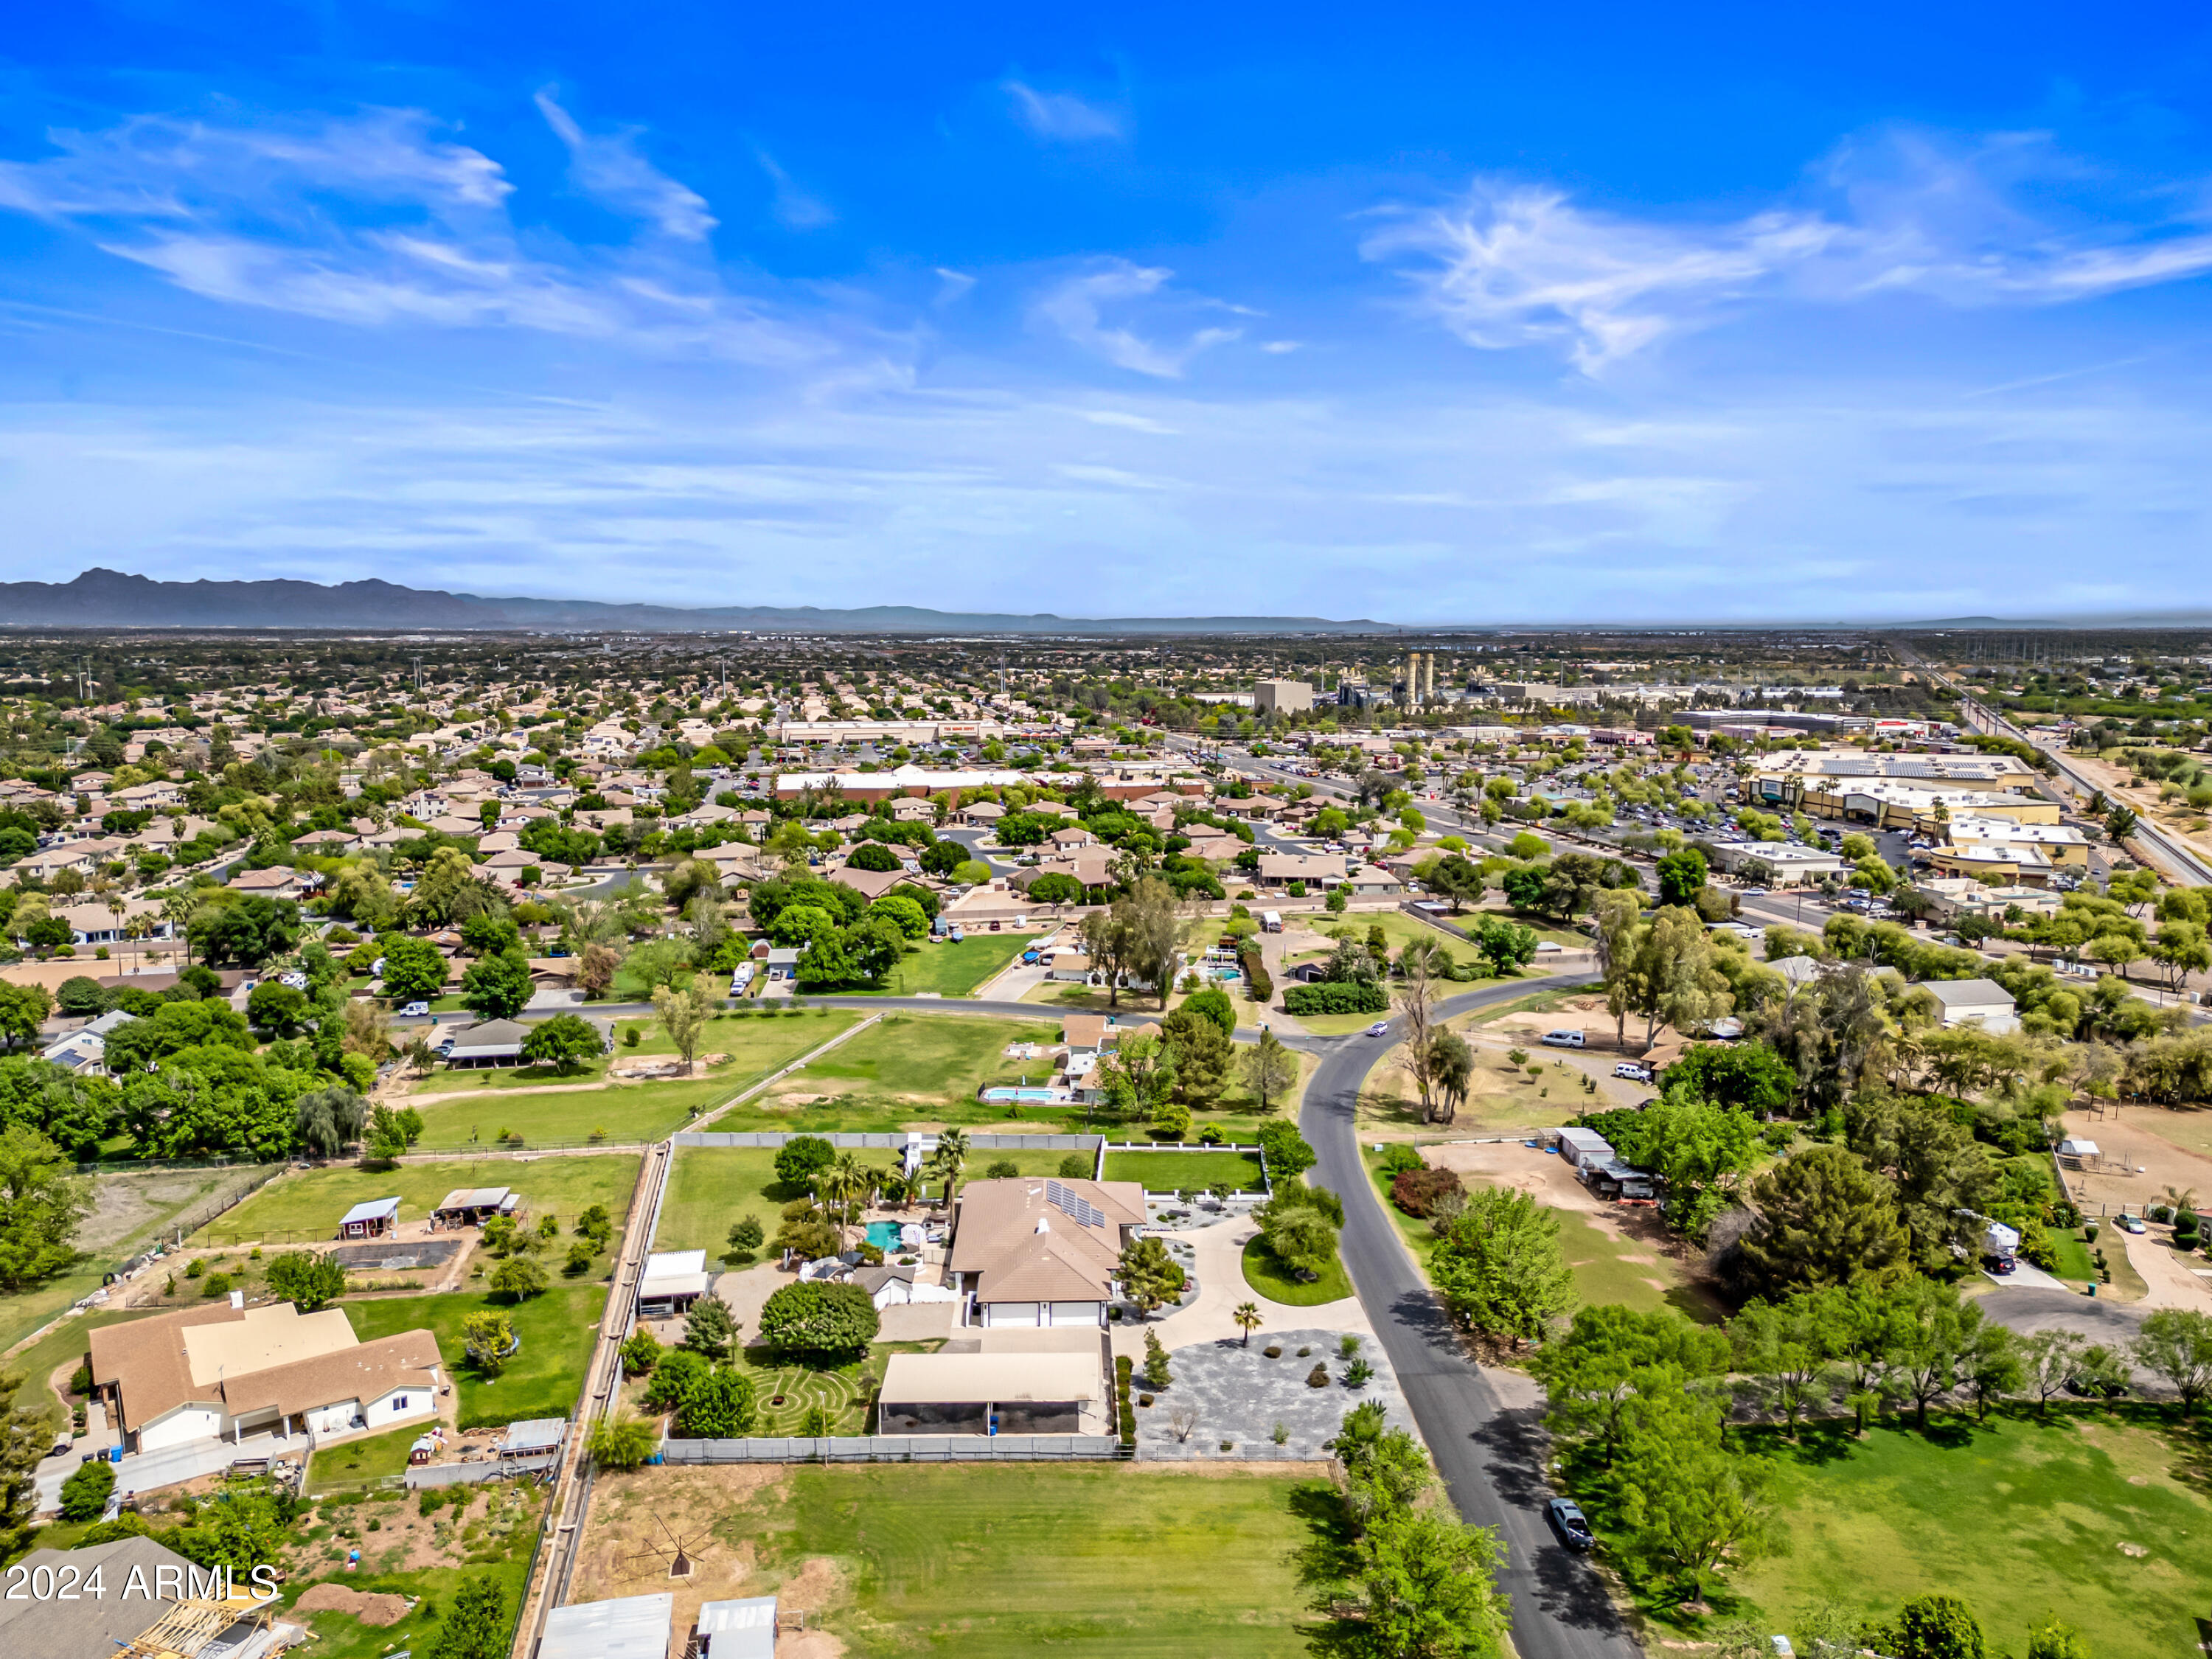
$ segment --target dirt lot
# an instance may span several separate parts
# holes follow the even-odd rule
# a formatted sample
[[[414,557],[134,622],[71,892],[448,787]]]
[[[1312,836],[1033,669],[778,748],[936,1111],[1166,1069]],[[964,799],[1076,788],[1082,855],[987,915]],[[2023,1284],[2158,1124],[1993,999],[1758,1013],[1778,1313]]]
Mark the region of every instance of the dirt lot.
[[[2090,1218],[2126,1210],[2140,1215],[2154,1203],[2172,1201],[2169,1194],[2195,1193],[2198,1204],[2212,1202],[2212,1158],[2177,1140],[2201,1137],[2212,1122],[2212,1114],[2133,1106],[2107,1109],[2102,1115],[2069,1112],[2063,1121],[2069,1136],[2094,1140],[2104,1154],[2102,1170],[2066,1172],[2068,1192]],[[2140,1237],[2110,1229],[2100,1241],[2122,1240],[2129,1260],[2148,1288],[2142,1304],[2150,1308],[2172,1306],[2212,1311],[2212,1280],[2197,1269],[2212,1270],[2203,1257],[2180,1258],[2169,1246],[2170,1229],[2154,1225]]]

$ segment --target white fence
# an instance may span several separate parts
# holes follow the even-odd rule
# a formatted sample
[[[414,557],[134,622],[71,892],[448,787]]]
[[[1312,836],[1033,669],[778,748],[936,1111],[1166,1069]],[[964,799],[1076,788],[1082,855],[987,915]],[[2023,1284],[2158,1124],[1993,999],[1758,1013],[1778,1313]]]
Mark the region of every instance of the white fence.
[[[404,1471],[404,1484],[408,1490],[439,1488],[520,1476],[534,1475],[556,1467],[559,1454],[550,1452],[517,1458],[476,1462],[410,1467]]]
[[[969,1134],[967,1143],[970,1152],[1038,1151],[1091,1152],[1103,1144],[1103,1136],[1061,1134]],[[796,1136],[789,1132],[718,1132],[678,1133],[671,1138],[675,1147],[777,1149]],[[854,1149],[902,1150],[912,1138],[906,1133],[842,1133],[806,1137],[828,1140],[835,1146]]]

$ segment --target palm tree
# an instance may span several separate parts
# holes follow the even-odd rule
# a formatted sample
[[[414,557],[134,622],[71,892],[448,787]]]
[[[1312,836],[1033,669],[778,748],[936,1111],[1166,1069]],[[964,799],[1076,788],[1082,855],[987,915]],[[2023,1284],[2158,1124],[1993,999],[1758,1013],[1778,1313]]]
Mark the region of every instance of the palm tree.
[[[878,1172],[861,1164],[855,1152],[849,1150],[840,1154],[836,1162],[817,1176],[817,1189],[839,1218],[837,1224],[842,1228],[855,1224],[858,1212],[877,1186]]]
[[[956,1195],[958,1179],[968,1152],[968,1141],[964,1132],[958,1129],[946,1129],[940,1133],[938,1146],[932,1156],[931,1165],[945,1181],[945,1203],[949,1210]]]
[[[1237,1305],[1231,1316],[1243,1334],[1243,1346],[1249,1348],[1250,1334],[1262,1324],[1262,1316],[1255,1302],[1246,1301]]]

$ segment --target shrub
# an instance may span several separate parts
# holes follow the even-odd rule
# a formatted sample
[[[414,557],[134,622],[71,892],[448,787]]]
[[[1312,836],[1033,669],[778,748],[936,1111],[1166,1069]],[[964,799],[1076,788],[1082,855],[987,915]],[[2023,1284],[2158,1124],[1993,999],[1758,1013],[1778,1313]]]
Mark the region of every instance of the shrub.
[[[1380,1162],[1382,1171],[1394,1176],[1402,1171],[1425,1168],[1418,1149],[1409,1144],[1399,1143],[1390,1146],[1382,1154]]]
[[[64,1519],[73,1521],[97,1520],[114,1487],[116,1477],[114,1465],[104,1460],[82,1465],[63,1481],[61,1490],[61,1512]]]
[[[1093,1158],[1079,1152],[1070,1154],[1060,1161],[1058,1170],[1058,1176],[1063,1179],[1087,1179],[1091,1177],[1096,1166]]]
[[[1425,1167],[1401,1170],[1392,1182],[1391,1200],[1404,1212],[1417,1218],[1426,1218],[1432,1213],[1438,1200],[1449,1194],[1464,1191],[1462,1180],[1455,1170]]]
[[[1131,1402],[1131,1382],[1133,1363],[1129,1356],[1117,1356],[1115,1361],[1118,1419],[1121,1443],[1126,1448],[1134,1447],[1136,1435],[1136,1419]]]
[[[1294,1015],[1387,1012],[1391,1005],[1389,991],[1380,983],[1351,981],[1294,985],[1285,991],[1283,1004],[1285,1012]]]
[[[204,1297],[211,1297],[228,1295],[232,1288],[232,1280],[228,1273],[219,1272],[208,1275],[202,1283],[201,1294]]]
[[[1316,1389],[1328,1388],[1330,1380],[1325,1363],[1317,1363],[1308,1375],[1306,1381],[1309,1387]]]
[[[799,1135],[789,1139],[777,1152],[774,1162],[778,1182],[787,1188],[803,1188],[810,1185],[813,1176],[836,1161],[836,1150],[829,1140],[820,1136]]]
[[[1343,1378],[1347,1385],[1355,1389],[1362,1387],[1372,1378],[1375,1373],[1373,1365],[1364,1358],[1354,1358],[1346,1366]]]
[[[1271,1345],[1263,1349],[1263,1356],[1271,1359],[1282,1358],[1283,1350],[1279,1345]]]
[[[999,1158],[988,1164],[985,1173],[988,1179],[1008,1179],[1019,1177],[1020,1172],[1017,1161],[1006,1158]]]

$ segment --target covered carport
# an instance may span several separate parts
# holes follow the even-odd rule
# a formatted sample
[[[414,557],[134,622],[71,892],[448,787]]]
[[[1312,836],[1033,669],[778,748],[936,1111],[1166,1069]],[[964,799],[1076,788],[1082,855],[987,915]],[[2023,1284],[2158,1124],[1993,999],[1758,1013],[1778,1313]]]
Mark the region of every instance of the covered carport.
[[[1069,1434],[1084,1432],[1085,1414],[1094,1415],[1104,1391],[1100,1358],[1094,1352],[899,1354],[890,1358],[880,1396],[878,1432],[883,1434]]]

